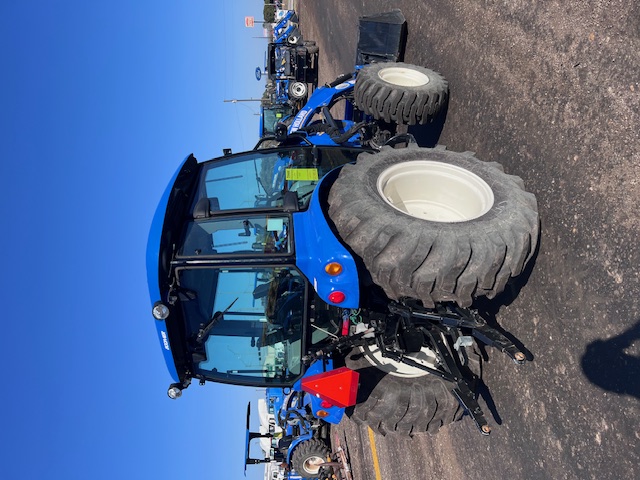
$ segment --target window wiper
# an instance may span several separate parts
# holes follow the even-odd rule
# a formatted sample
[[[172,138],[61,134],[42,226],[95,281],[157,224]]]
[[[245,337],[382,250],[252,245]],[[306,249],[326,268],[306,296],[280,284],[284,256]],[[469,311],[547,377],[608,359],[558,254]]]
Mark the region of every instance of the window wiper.
[[[261,373],[265,374],[269,373],[269,370],[263,369],[249,369],[239,370],[235,369],[237,370],[227,370],[226,373],[229,374],[239,374],[250,373],[252,374],[257,373]]]
[[[261,179],[257,170],[257,168],[255,160],[254,161],[254,167],[256,174],[256,182],[257,180],[258,189],[258,191],[261,186],[266,195],[267,190],[264,185]]]
[[[204,342],[208,336],[211,330],[216,326],[219,321],[223,319],[224,314],[230,310],[230,309],[240,297],[237,297],[224,311],[220,312],[221,311],[215,312],[213,316],[207,324],[202,324],[200,328],[196,337],[195,341],[200,344]]]

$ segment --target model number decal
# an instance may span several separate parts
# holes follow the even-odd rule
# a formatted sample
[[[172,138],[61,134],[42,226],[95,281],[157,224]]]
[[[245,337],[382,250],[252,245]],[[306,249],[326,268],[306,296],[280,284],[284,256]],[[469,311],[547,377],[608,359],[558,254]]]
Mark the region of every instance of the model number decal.
[[[164,347],[166,350],[170,350],[170,348],[166,332],[165,331],[161,331],[162,340],[163,340]]]

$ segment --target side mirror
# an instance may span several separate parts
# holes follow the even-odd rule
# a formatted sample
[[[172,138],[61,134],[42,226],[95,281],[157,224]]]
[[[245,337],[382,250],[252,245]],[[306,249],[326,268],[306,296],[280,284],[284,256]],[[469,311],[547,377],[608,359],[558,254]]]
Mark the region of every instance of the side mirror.
[[[295,212],[299,211],[298,194],[294,191],[285,191],[283,197],[283,210],[286,212]]]
[[[219,200],[217,197],[207,198],[206,197],[200,199],[196,204],[194,208],[193,215],[193,219],[198,219],[209,218],[213,212],[220,210]]]
[[[275,136],[277,141],[284,141],[287,137],[288,132],[288,128],[286,124],[280,122],[276,125],[275,130]]]

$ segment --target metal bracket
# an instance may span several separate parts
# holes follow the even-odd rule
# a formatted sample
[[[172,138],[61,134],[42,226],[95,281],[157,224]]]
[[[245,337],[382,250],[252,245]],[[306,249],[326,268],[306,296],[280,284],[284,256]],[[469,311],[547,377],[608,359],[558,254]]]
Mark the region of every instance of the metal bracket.
[[[517,364],[523,364],[526,360],[525,354],[518,349],[513,342],[496,329],[492,327],[474,310],[460,308],[454,305],[440,305],[435,309],[426,309],[405,303],[392,302],[388,307],[390,314],[380,324],[378,320],[372,320],[368,329],[347,337],[341,337],[319,351],[311,352],[302,359],[307,364],[319,357],[357,346],[371,343],[371,336],[375,333],[375,341],[383,356],[440,377],[444,381],[451,383],[451,392],[471,418],[479,430],[484,435],[489,435],[491,429],[487,421],[467,378],[461,370],[464,361],[459,356],[462,346],[467,346],[472,336],[484,344],[495,348],[507,355]],[[418,330],[433,349],[440,365],[436,368],[418,363],[404,353],[397,342],[398,331],[408,329]]]
[[[433,329],[438,330],[442,333],[441,327],[435,326],[431,329],[427,328],[423,328],[423,332],[429,337],[436,350],[438,356],[447,370],[451,372],[455,379],[455,386],[451,391],[458,400],[463,408],[467,411],[478,428],[483,435],[488,435],[491,430],[482,410],[477,401],[477,399],[464,376],[460,370],[456,361],[450,352],[448,347],[443,340],[441,335],[434,335]]]
[[[524,364],[526,360],[525,354],[518,349],[512,341],[496,329],[488,325],[484,319],[476,312],[471,310],[454,307],[454,309],[443,311],[443,312],[419,309],[403,304],[394,303],[389,306],[390,313],[400,314],[402,317],[415,322],[417,320],[425,320],[429,322],[443,325],[449,327],[469,329],[474,337],[484,344],[495,348],[508,356],[517,364]]]
[[[518,349],[508,338],[498,331],[486,324],[477,327],[473,329],[473,336],[485,344],[494,347],[511,358],[517,365],[525,364],[526,358],[525,354]]]
[[[399,316],[406,326],[416,327],[420,329],[433,348],[443,370],[431,368],[414,361],[400,353],[387,348],[381,349],[382,354],[395,360],[426,371],[454,384],[451,391],[465,410],[470,416],[479,430],[484,435],[488,435],[491,429],[478,402],[467,380],[460,370],[459,364],[445,339],[449,338],[452,345],[463,343],[460,339],[468,339],[468,335],[459,335],[461,329],[469,330],[471,335],[486,345],[491,346],[506,354],[517,364],[523,364],[527,357],[508,338],[491,326],[476,312],[471,310],[440,306],[439,310],[428,310],[417,308],[404,304],[393,303],[388,307],[391,313]],[[452,329],[458,330],[457,334],[452,333]]]

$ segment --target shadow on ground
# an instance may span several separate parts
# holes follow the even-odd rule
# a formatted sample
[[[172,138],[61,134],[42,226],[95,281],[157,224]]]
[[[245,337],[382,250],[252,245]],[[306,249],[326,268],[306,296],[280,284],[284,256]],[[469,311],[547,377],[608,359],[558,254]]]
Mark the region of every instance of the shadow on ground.
[[[586,376],[592,383],[605,390],[620,394],[629,395],[640,399],[640,319],[631,327],[619,335],[605,340],[597,340],[587,345],[581,360],[582,368]]]

